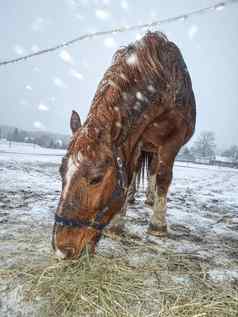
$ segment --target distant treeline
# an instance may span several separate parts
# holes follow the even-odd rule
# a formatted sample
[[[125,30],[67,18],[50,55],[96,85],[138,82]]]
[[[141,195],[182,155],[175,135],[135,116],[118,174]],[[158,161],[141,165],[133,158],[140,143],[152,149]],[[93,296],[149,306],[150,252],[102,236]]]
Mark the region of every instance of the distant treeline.
[[[178,160],[194,162],[198,162],[216,165],[235,167],[238,168],[238,145],[233,145],[218,154],[216,143],[215,136],[213,132],[209,131],[204,131],[199,135],[191,147],[187,146],[182,147],[177,157]]]
[[[209,164],[231,165],[238,168],[238,146],[236,145],[231,146],[218,154],[215,136],[213,132],[209,131],[204,131],[199,135],[195,141],[191,146],[187,146],[182,147],[177,157],[178,160],[194,162],[208,163]],[[0,126],[0,138],[4,138],[11,142],[21,142],[37,144],[43,147],[52,148],[62,149],[66,149],[69,142],[70,136],[48,132],[36,131],[27,131],[17,128],[5,126]]]
[[[13,127],[4,126],[0,126],[0,139],[3,138],[9,141],[10,142],[20,142],[37,144],[37,145],[48,148],[62,149],[66,149],[70,138],[68,135],[64,135],[48,132],[28,131]]]

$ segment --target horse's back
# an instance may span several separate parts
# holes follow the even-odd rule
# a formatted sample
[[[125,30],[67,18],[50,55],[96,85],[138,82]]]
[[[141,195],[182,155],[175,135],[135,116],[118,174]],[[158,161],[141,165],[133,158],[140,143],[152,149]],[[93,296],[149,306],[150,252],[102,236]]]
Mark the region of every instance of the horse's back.
[[[108,112],[116,110],[120,115],[122,130],[120,134],[123,140],[131,130],[138,131],[142,129],[145,131],[149,129],[161,139],[170,134],[171,127],[179,129],[179,125],[187,125],[187,131],[184,142],[190,138],[194,131],[196,116],[196,110],[194,95],[190,76],[184,60],[179,48],[162,33],[158,32],[147,32],[143,38],[127,46],[120,49],[115,53],[112,64],[105,73],[103,78],[99,85],[93,101],[93,107],[96,103],[99,108],[107,106]],[[146,124],[142,118],[148,114],[151,117],[146,127],[142,126]],[[151,124],[156,122],[161,127],[155,131],[152,128]],[[183,124],[179,123],[183,117]]]
[[[173,42],[169,41],[163,33],[159,32],[148,32],[142,39],[124,48],[117,51],[114,58],[114,62],[109,73],[112,74],[114,70],[118,70],[118,74],[122,82],[124,78],[124,94],[135,96],[139,112],[139,103],[141,106],[141,111],[145,110],[152,103],[160,103],[164,106],[168,105],[168,107],[174,108],[183,113],[191,112],[191,117],[196,115],[195,106],[195,100],[190,76],[186,64],[178,47]],[[132,108],[136,105],[132,102],[129,104]]]

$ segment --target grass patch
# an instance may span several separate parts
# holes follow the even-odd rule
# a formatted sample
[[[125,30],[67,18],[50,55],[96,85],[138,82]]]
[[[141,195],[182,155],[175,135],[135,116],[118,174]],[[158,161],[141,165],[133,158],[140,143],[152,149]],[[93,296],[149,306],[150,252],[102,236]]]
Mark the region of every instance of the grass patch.
[[[36,316],[58,316],[70,317],[75,316],[136,317],[149,316],[178,317],[238,317],[238,290],[236,285],[215,285],[209,280],[207,267],[196,258],[186,255],[178,255],[165,250],[151,260],[139,265],[131,265],[128,258],[108,258],[97,255],[91,258],[87,254],[77,261],[57,261],[53,259],[45,266],[26,267],[21,270],[5,272],[0,270],[2,277],[10,276],[16,280],[23,282],[24,288],[24,297],[27,303],[36,304],[38,312]],[[131,250],[143,257],[143,251],[147,249],[145,244]]]

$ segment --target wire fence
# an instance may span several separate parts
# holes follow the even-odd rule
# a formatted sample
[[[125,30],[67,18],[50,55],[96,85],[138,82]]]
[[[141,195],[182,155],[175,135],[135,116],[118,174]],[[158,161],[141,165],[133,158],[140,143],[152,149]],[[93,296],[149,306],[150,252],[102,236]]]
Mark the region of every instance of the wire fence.
[[[153,22],[122,27],[118,27],[108,30],[89,33],[84,34],[77,37],[73,39],[63,42],[51,47],[43,49],[33,53],[16,58],[0,61],[0,66],[4,66],[20,62],[25,61],[34,57],[52,52],[74,44],[84,40],[107,35],[112,34],[120,33],[137,30],[145,29],[153,27],[178,21],[184,21],[191,17],[205,14],[209,12],[219,11],[222,10],[227,6],[238,2],[238,0],[227,0],[225,1],[216,3],[216,4],[186,13],[182,14],[172,17],[164,19],[158,20],[153,21]]]

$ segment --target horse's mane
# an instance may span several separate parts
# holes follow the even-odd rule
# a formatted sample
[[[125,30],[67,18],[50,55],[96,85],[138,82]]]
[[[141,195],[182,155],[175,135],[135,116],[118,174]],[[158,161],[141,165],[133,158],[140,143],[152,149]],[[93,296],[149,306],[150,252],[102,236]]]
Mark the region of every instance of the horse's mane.
[[[78,133],[81,135],[86,132],[88,138],[97,140],[97,130],[111,131],[114,141],[120,144],[125,140],[129,131],[136,125],[137,120],[154,101],[159,104],[163,104],[163,97],[170,98],[169,102],[178,102],[178,98],[185,95],[183,89],[190,84],[190,78],[182,56],[176,45],[168,40],[166,36],[160,32],[147,32],[143,38],[127,46],[117,50],[113,58],[112,65],[108,68],[98,86],[86,121]],[[79,147],[80,141],[76,136],[72,144],[74,148]],[[186,78],[186,82],[177,81],[178,77]],[[112,124],[114,124],[114,128],[112,130]],[[183,99],[180,103],[184,103]],[[183,76],[180,75],[183,71]]]
[[[97,88],[90,110],[88,117],[85,123],[90,125],[90,121],[93,121],[93,125],[105,128],[110,125],[113,120],[117,122],[117,128],[115,139],[119,138],[124,139],[120,129],[123,125],[123,132],[126,138],[127,130],[131,128],[138,118],[152,102],[155,98],[158,103],[163,99],[164,95],[171,96],[171,91],[168,94],[169,89],[175,91],[179,87],[171,87],[178,85],[176,79],[178,68],[186,70],[186,66],[179,50],[175,44],[169,41],[163,33],[159,32],[147,32],[143,38],[125,47],[120,48],[114,55],[112,64],[105,73]],[[169,88],[167,83],[171,84]]]
[[[112,65],[109,68],[105,73],[102,80],[99,84],[94,98],[92,104],[92,110],[107,94],[108,90],[113,93],[108,93],[109,101],[114,103],[123,97],[132,89],[136,89],[138,91],[147,85],[155,83],[161,75],[161,69],[162,67],[160,63],[159,52],[159,47],[162,51],[164,46],[168,41],[164,34],[158,32],[154,33],[148,32],[142,39],[128,45],[117,50],[113,57]]]

